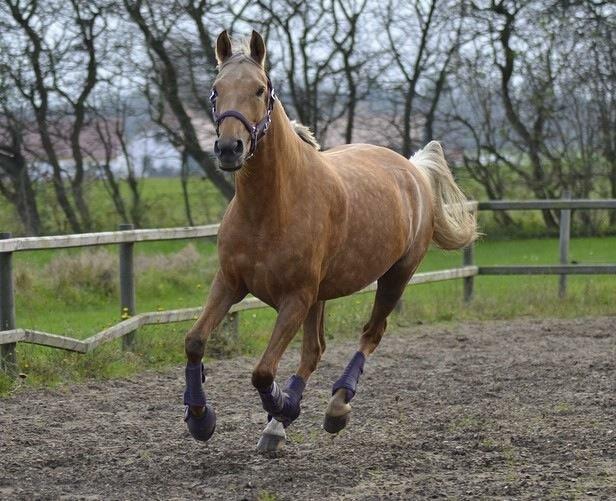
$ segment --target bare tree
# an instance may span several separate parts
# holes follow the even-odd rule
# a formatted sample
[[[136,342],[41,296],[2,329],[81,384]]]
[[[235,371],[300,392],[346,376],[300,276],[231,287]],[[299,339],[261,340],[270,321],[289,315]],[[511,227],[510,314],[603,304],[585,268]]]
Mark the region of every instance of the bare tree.
[[[495,200],[505,198],[511,188],[507,174],[516,161],[503,154],[507,147],[507,138],[499,133],[506,125],[506,120],[502,111],[498,89],[493,87],[482,78],[481,65],[476,59],[463,58],[460,62],[456,78],[456,88],[448,93],[448,110],[443,118],[448,122],[460,125],[460,129],[450,129],[447,137],[452,138],[454,142],[463,145],[463,165],[470,176],[482,186],[488,199]],[[501,225],[513,225],[513,220],[505,211],[497,211],[493,215]]]
[[[531,169],[529,173],[520,165],[511,164],[510,167],[526,180],[528,186],[538,198],[554,198],[556,194],[554,178],[549,173],[549,162],[542,153],[547,151],[547,123],[554,110],[554,87],[557,69],[553,66],[554,44],[550,41],[544,45],[529,47],[526,52],[516,51],[513,46],[516,35],[516,28],[521,19],[526,4],[522,2],[502,0],[498,2],[492,1],[489,10],[494,17],[489,23],[493,35],[492,44],[494,61],[500,75],[501,98],[506,117],[516,136],[512,142],[522,148],[527,156]],[[513,83],[516,72],[523,71],[527,84],[524,90],[528,93],[525,100],[516,99]],[[542,215],[548,227],[553,228],[557,226],[557,221],[553,212],[545,210]]]
[[[31,110],[42,150],[40,160],[51,166],[53,184],[57,199],[73,231],[79,232],[91,228],[91,218],[84,194],[85,167],[80,140],[86,122],[87,102],[98,80],[99,61],[97,51],[97,42],[106,29],[105,11],[107,6],[106,2],[70,0],[69,4],[53,1],[42,4],[35,0],[26,1],[4,0],[4,8],[11,21],[3,35],[2,45],[5,58],[2,69]],[[69,148],[71,159],[70,169],[64,168],[58,149],[58,138]]]
[[[459,53],[460,47],[467,43],[463,36],[466,18],[464,3],[442,4],[438,7],[444,11],[439,15],[438,22],[433,61],[430,64],[432,71],[426,72],[426,78],[428,82],[423,100],[427,103],[423,105],[425,115],[423,141],[427,143],[435,138],[435,123],[437,119],[437,112],[448,83],[456,69],[453,65],[455,61],[459,61]]]
[[[234,193],[233,184],[217,169],[217,165],[212,157],[201,145],[194,120],[190,113],[189,104],[182,92],[181,79],[176,60],[173,56],[174,29],[196,29],[198,34],[196,41],[213,71],[215,65],[210,34],[203,20],[205,14],[211,12],[212,5],[208,5],[204,0],[188,2],[165,2],[154,0],[123,0],[123,4],[132,21],[142,33],[145,46],[151,64],[145,93],[151,104],[152,117],[167,133],[171,142],[178,148],[187,152],[202,168],[207,176],[226,198],[230,199]],[[201,99],[208,93],[207,88],[197,89],[196,97]]]
[[[25,121],[16,115],[16,111],[9,108],[6,97],[9,91],[0,82],[0,95],[4,96],[0,101],[0,108],[2,112],[0,119],[0,193],[14,206],[15,211],[23,226],[25,233],[29,235],[38,235],[44,230],[38,208],[35,183],[32,177],[34,170],[27,160],[27,153],[24,146],[24,125]]]
[[[335,0],[331,10],[335,24],[341,27],[333,38],[334,44],[343,62],[343,70],[346,82],[346,92],[347,96],[346,111],[345,142],[352,143],[356,111],[358,102],[366,97],[369,93],[372,76],[366,73],[368,62],[372,55],[368,52],[358,50],[358,42],[361,16],[366,11],[367,0],[352,1],[348,0]],[[363,91],[360,95],[360,83],[362,79],[366,84]]]
[[[410,156],[414,149],[417,136],[415,130],[423,126],[423,139],[431,139],[434,134],[434,125],[437,109],[444,90],[452,59],[459,47],[461,35],[463,17],[457,3],[440,0],[405,2],[397,0],[388,0],[382,15],[382,24],[387,41],[388,51],[383,57],[385,81],[385,86],[393,91],[395,99],[391,122],[400,139],[399,145],[393,145],[405,156]]]
[[[139,172],[135,164],[135,159],[129,150],[127,128],[130,110],[126,98],[121,96],[117,96],[113,110],[109,110],[102,106],[97,110],[93,110],[96,114],[93,125],[100,144],[103,148],[104,153],[101,157],[98,152],[90,151],[85,146],[84,153],[100,172],[102,181],[109,195],[118,214],[124,223],[131,222],[138,228],[143,226],[144,209],[141,196],[143,171]],[[124,181],[129,193],[128,203],[123,196],[121,186]],[[119,164],[114,167],[114,163]]]
[[[591,57],[586,60],[590,62],[588,74],[588,80],[591,92],[593,109],[595,113],[600,143],[599,147],[607,165],[608,174],[609,194],[610,198],[616,198],[616,34],[616,23],[613,16],[603,15],[595,15],[586,27],[590,37],[589,50]],[[616,211],[610,211],[610,223],[616,227]],[[612,5],[612,14],[616,13]]]
[[[274,47],[269,51],[279,53],[278,59],[269,59],[276,73],[282,73],[285,77],[280,87],[284,95],[289,98],[292,110],[300,122],[310,127],[323,145],[326,141],[328,128],[346,112],[346,103],[340,99],[344,77],[342,65],[337,62],[338,49],[332,40],[341,40],[343,26],[333,19],[333,0],[320,0],[316,2],[299,2],[292,0],[257,0],[257,10],[248,12],[244,18],[257,12],[261,25],[267,33],[268,47]]]

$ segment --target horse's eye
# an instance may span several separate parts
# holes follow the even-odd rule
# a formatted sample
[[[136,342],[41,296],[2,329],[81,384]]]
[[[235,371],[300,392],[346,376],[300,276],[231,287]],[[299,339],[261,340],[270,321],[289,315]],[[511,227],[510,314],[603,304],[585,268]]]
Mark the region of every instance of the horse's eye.
[[[257,97],[261,97],[264,93],[265,89],[266,88],[262,86],[258,88],[256,94]]]

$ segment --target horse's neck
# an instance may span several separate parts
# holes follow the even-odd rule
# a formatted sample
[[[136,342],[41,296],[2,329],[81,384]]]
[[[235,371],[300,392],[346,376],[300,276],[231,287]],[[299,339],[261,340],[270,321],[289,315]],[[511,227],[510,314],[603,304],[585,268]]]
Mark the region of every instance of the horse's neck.
[[[273,223],[283,224],[286,218],[289,202],[293,200],[297,190],[302,184],[302,176],[306,176],[306,148],[310,148],[295,133],[280,103],[278,101],[274,108],[271,125],[255,154],[237,174],[235,179],[236,189],[236,202],[246,217],[255,222],[276,219]]]

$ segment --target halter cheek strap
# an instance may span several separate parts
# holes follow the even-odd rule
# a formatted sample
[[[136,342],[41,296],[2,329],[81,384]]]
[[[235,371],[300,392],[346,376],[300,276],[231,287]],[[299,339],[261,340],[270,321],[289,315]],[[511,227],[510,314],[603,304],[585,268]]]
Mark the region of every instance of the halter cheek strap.
[[[250,147],[247,159],[254,155],[258,143],[265,135],[271,123],[271,116],[276,98],[277,98],[269,76],[267,77],[268,91],[268,101],[266,114],[259,122],[253,123],[249,120],[240,112],[236,110],[228,110],[219,114],[216,109],[217,94],[216,89],[212,89],[210,96],[211,107],[217,134],[219,136],[219,127],[223,120],[230,117],[238,119],[244,126],[250,135],[251,141]]]

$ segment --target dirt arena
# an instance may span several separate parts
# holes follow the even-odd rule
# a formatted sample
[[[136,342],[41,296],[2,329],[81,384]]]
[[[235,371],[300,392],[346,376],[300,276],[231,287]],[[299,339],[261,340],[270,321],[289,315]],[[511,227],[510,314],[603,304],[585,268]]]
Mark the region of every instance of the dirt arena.
[[[329,499],[503,498],[512,499],[579,498],[616,499],[616,316],[573,320],[523,320],[464,324],[457,326],[418,326],[390,333],[367,364],[354,404],[350,426],[334,438],[320,428],[331,385],[355,350],[355,344],[331,342],[319,369],[308,384],[299,420],[288,429],[289,440],[282,451],[266,457],[254,451],[265,418],[255,391],[249,383],[253,359],[241,358],[217,362],[208,367],[207,391],[218,415],[218,428],[212,440],[204,445],[189,438],[182,420],[183,367],[124,380],[93,382],[52,391],[29,391],[0,401],[0,499]],[[292,370],[298,354],[292,351],[284,360],[278,379],[281,383]]]

